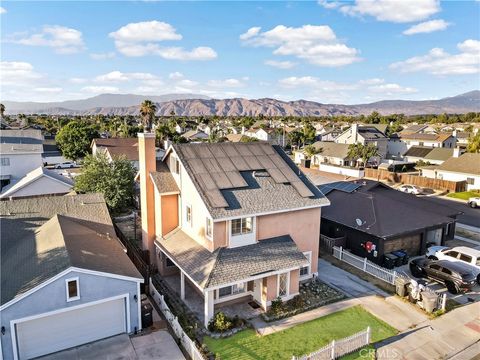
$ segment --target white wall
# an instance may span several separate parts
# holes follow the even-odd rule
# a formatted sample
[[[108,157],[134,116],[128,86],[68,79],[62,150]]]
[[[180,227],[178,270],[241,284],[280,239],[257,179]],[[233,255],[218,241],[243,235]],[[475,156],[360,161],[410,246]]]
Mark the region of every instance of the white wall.
[[[365,177],[364,176],[364,170],[348,168],[344,167],[329,165],[324,164],[320,164],[319,166],[319,170],[322,171],[338,174],[346,176],[361,178]]]
[[[452,181],[466,181],[468,177],[469,178],[473,178],[474,180],[474,184],[467,184],[467,190],[469,190],[480,189],[480,175],[473,175],[460,173],[450,172],[442,170],[437,170],[436,173],[436,177],[440,179]]]
[[[33,196],[53,194],[62,194],[70,192],[72,186],[62,183],[58,181],[45,176],[42,176],[33,182],[13,193],[10,196],[14,198],[20,197]]]
[[[39,153],[19,154],[1,154],[1,158],[9,158],[10,164],[9,166],[0,166],[0,171],[1,175],[10,175],[13,182],[18,180],[26,175],[26,174],[35,169],[43,166],[42,157],[40,151]]]

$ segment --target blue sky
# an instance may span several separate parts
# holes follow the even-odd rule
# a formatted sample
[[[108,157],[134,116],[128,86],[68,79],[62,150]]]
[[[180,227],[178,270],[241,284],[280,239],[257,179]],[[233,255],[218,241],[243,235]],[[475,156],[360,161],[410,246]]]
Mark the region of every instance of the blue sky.
[[[1,86],[2,100],[49,101],[84,98],[103,93],[131,93],[153,95],[169,93],[198,93],[218,98],[235,97],[259,98],[273,97],[285,100],[305,99],[328,103],[362,103],[385,99],[436,99],[480,88],[480,1],[441,1],[432,0],[359,0],[348,2],[322,0],[307,2],[230,2],[158,2],[154,1],[116,2],[39,2],[1,1]]]

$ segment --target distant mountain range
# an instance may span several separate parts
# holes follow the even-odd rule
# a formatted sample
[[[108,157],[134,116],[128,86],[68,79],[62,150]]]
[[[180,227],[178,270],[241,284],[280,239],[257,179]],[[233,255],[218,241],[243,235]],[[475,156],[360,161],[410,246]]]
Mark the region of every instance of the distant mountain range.
[[[139,114],[139,104],[146,99],[151,100],[157,104],[157,115],[168,115],[173,111],[176,115],[189,116],[211,115],[226,116],[254,116],[258,115],[281,116],[291,115],[298,116],[353,115],[369,115],[373,110],[385,115],[397,113],[402,113],[406,115],[454,113],[480,112],[480,91],[476,90],[463,94],[436,100],[424,100],[420,101],[402,100],[387,100],[366,104],[351,105],[331,104],[324,104],[312,101],[300,100],[287,102],[269,98],[257,99],[245,99],[241,98],[225,99],[212,99],[205,96],[193,94],[170,94],[158,96],[147,96],[128,94],[103,94],[88,99],[46,103],[3,101],[7,114],[15,114],[22,113],[26,114],[39,113],[55,115],[92,115],[96,114],[135,115]]]

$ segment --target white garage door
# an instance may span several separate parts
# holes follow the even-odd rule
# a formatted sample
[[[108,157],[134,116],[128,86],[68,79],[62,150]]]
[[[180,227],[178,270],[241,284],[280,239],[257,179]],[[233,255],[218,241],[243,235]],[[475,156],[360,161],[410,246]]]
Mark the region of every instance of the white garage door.
[[[125,298],[109,301],[102,303],[67,311],[62,313],[51,315],[32,320],[21,322],[16,325],[17,335],[18,351],[20,359],[28,359],[58,351],[104,338],[126,332]]]

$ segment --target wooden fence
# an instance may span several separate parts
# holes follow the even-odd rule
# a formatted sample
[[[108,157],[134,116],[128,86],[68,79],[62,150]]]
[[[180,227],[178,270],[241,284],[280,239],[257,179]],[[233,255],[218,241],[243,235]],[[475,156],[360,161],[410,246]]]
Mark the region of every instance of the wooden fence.
[[[446,180],[429,178],[409,173],[397,173],[379,169],[365,168],[365,177],[377,180],[383,180],[398,183],[415,185],[426,188],[430,188],[438,190],[447,190],[451,192],[458,192],[465,191],[467,186],[466,181],[450,181]]]
[[[346,238],[344,237],[332,238],[322,234],[320,236],[320,245],[321,249],[325,251],[329,254],[333,254],[333,249],[335,246],[340,247],[345,247],[346,245]]]
[[[366,327],[368,328],[351,336],[340,340],[334,340],[327,345],[316,351],[304,356],[298,357],[293,356],[291,360],[333,360],[354,352],[355,351],[369,344],[371,337],[371,332],[370,327]]]

